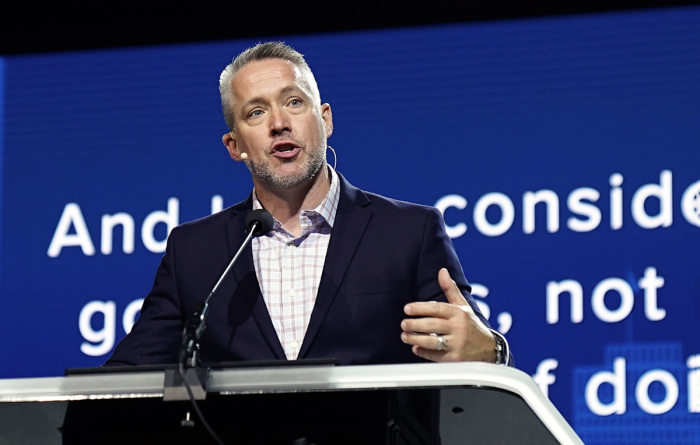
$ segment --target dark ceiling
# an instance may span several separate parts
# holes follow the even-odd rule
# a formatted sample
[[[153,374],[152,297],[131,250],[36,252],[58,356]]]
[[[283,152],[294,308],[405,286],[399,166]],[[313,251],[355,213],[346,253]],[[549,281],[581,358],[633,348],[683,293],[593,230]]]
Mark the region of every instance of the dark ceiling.
[[[636,9],[696,4],[700,1],[618,0],[601,1],[557,0],[544,1],[526,0],[418,1],[411,0],[397,1],[377,0],[360,4],[349,2],[285,2],[260,0],[223,2],[194,0],[175,2],[148,0],[126,2],[74,1],[54,2],[40,5],[32,1],[15,0],[12,4],[3,4],[0,21],[0,54],[14,54],[168,43],[231,39],[235,38],[320,32],[470,21]]]

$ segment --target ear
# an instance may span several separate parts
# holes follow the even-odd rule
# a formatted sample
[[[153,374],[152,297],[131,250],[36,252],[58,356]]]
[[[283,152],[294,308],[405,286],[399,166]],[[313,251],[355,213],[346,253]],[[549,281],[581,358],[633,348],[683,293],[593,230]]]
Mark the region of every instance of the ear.
[[[242,161],[239,150],[236,137],[235,138],[235,133],[232,131],[223,135],[222,140],[223,144],[225,145],[230,157],[236,161]]]
[[[333,123],[331,106],[327,103],[321,104],[321,116],[324,122],[325,129],[326,133],[326,138],[329,138],[333,132]]]

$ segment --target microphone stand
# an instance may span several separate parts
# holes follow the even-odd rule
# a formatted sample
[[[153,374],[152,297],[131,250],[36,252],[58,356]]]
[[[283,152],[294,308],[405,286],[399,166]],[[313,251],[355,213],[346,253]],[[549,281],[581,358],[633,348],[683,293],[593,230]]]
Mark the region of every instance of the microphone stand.
[[[272,216],[264,210],[256,210],[251,213],[246,220],[246,224],[249,228],[249,232],[241,246],[232,259],[211,290],[204,302],[199,304],[194,313],[187,322],[183,330],[183,337],[178,362],[177,374],[172,370],[166,370],[163,401],[174,400],[189,400],[205,428],[213,439],[219,444],[223,445],[223,443],[206,421],[200,410],[196,400],[204,400],[206,396],[206,386],[209,370],[201,367],[199,352],[200,346],[199,342],[206,327],[206,321],[209,311],[209,302],[224,280],[241,254],[253,237],[269,232],[272,226]],[[186,417],[181,422],[182,427],[191,427],[195,424],[190,418],[190,414],[188,411]],[[183,385],[186,393],[182,392]]]
[[[199,305],[185,326],[183,333],[183,340],[178,363],[182,363],[191,368],[195,368],[200,365],[199,350],[200,345],[199,341],[206,327],[206,321],[209,311],[209,302],[212,296],[217,290],[230,271],[240,255],[253,237],[256,236],[256,227],[261,225],[258,221],[254,221],[253,225],[244,241],[216,283],[203,303]]]
[[[206,386],[209,370],[201,367],[199,352],[201,336],[206,328],[206,321],[209,311],[209,302],[224,280],[241,254],[252,238],[256,235],[256,227],[261,225],[259,221],[254,221],[245,240],[211,290],[204,302],[199,304],[197,308],[186,324],[183,330],[183,338],[179,356],[177,370],[166,370],[163,401],[190,400],[198,416],[209,433],[217,443],[222,443],[207,423],[195,400],[204,400],[206,396]],[[189,411],[187,418],[181,422],[182,426],[193,426],[193,422],[189,418]]]

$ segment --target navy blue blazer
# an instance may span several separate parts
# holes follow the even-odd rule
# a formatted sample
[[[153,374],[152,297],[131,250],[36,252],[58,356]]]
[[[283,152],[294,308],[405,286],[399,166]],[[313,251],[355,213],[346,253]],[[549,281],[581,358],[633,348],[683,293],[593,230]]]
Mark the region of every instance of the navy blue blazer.
[[[340,199],[315,304],[298,359],[334,359],[342,365],[422,362],[400,338],[404,304],[415,301],[446,300],[437,280],[439,268],[446,267],[479,317],[489,326],[469,293],[470,287],[465,277],[451,241],[445,231],[442,216],[435,208],[390,199],[357,189],[340,176]],[[177,364],[183,325],[208,294],[246,236],[245,218],[252,211],[252,196],[247,200],[213,215],[177,226],[171,233],[151,291],[145,299],[139,318],[128,335],[118,344],[106,365]],[[203,363],[269,360],[286,360],[285,355],[270,318],[257,281],[250,244],[211,299],[207,328],[201,340],[201,359]]]

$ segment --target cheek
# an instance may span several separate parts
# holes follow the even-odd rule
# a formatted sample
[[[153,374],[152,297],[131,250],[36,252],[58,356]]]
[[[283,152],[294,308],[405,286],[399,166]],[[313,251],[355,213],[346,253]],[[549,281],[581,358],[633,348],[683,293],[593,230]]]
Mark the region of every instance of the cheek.
[[[309,124],[307,128],[309,128],[312,134],[308,135],[313,138],[314,142],[320,142],[327,137],[327,126],[325,122],[319,117]]]
[[[263,132],[255,131],[251,131],[249,130],[244,133],[240,133],[237,142],[239,151],[251,151],[255,149],[264,145],[266,141],[266,134],[260,134]]]

